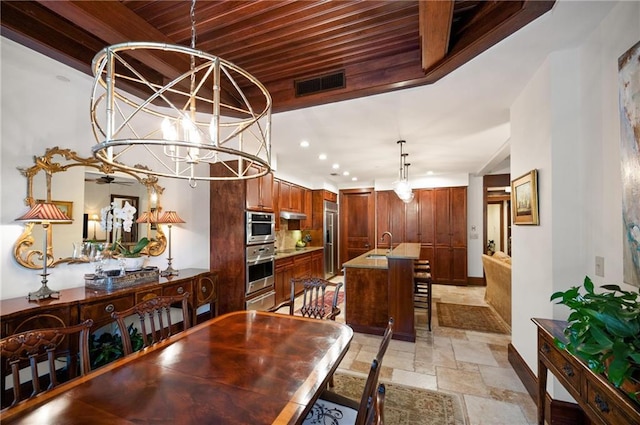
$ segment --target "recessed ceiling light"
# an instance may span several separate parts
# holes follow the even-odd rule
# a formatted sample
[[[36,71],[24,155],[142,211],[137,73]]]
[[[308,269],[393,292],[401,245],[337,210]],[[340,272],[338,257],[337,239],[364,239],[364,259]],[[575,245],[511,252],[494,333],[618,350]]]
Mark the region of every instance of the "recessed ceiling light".
[[[300,142],[300,146],[304,148],[309,147],[309,142],[305,140],[304,140]]]
[[[332,166],[333,169],[339,169],[340,167],[341,166],[337,163],[334,163]]]
[[[352,177],[351,181],[352,179],[352,181],[356,181],[359,179],[356,177]]]
[[[327,159],[327,155],[323,153],[322,153],[317,157],[321,160],[325,160]]]
[[[432,175],[435,173],[432,171],[427,171],[427,175]]]
[[[349,171],[344,171],[343,174],[344,176],[348,176],[350,174]]]

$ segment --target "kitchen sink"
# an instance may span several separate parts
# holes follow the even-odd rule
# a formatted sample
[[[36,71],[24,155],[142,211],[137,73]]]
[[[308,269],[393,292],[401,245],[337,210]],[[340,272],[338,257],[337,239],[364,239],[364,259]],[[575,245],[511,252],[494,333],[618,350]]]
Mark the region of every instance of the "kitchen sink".
[[[387,259],[387,256],[384,254],[370,254],[365,257],[368,259]]]

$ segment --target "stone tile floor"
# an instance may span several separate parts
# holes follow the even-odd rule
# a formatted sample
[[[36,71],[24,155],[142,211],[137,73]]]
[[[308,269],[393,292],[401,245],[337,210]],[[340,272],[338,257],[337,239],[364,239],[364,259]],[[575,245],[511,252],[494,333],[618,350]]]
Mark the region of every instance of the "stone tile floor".
[[[442,285],[433,285],[434,311],[432,322],[432,332],[428,332],[426,311],[416,309],[416,324],[417,338],[415,343],[392,340],[383,362],[381,379],[405,385],[457,394],[461,400],[468,425],[527,425],[536,423],[536,406],[509,363],[507,357],[507,346],[511,339],[509,335],[469,331],[439,326],[435,309],[436,301],[474,305],[484,305],[484,287],[469,287]],[[366,374],[378,348],[380,337],[355,332],[350,349],[338,370],[362,374]],[[336,319],[344,322],[344,313]]]

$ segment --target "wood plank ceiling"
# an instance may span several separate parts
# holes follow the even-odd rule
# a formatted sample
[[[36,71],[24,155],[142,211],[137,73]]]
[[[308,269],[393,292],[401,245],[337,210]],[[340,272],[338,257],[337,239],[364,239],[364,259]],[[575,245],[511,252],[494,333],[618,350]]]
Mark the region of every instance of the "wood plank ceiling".
[[[273,99],[273,112],[284,111],[433,83],[551,9],[555,1],[477,1],[473,0],[433,1],[201,1],[195,7],[196,48],[227,60],[253,74],[269,91]],[[190,1],[122,1],[2,1],[0,15],[2,35],[88,74],[95,54],[105,46],[128,41],[150,41],[189,46],[191,42]],[[296,82],[340,72],[344,73],[344,87],[296,96]],[[164,81],[175,72],[174,64],[154,62],[151,57],[141,59]]]

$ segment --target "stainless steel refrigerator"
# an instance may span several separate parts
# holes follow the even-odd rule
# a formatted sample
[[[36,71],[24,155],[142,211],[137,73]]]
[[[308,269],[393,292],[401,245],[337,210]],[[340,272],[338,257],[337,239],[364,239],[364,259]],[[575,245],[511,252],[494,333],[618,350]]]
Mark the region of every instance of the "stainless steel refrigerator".
[[[324,207],[323,233],[324,237],[324,260],[325,278],[328,279],[338,274],[340,269],[338,261],[338,207],[336,203],[324,200]]]

